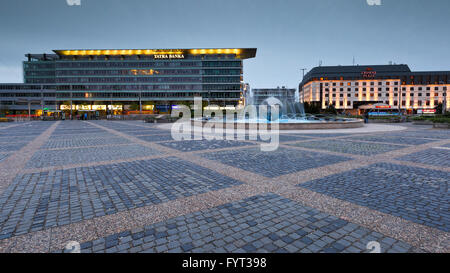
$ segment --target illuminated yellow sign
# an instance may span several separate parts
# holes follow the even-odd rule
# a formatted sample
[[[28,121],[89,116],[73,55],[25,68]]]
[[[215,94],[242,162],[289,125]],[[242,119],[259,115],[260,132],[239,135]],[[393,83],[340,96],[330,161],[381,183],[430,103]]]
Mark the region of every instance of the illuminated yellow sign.
[[[184,59],[184,55],[182,54],[156,54],[158,55],[154,55],[154,59]]]
[[[87,110],[96,110],[96,111],[109,109],[110,111],[112,107],[113,110],[122,110],[122,105],[99,105],[90,105],[72,105],[72,110],[82,110],[80,111]],[[60,109],[63,110],[70,110],[70,105],[60,105]]]
[[[91,105],[77,105],[77,110],[91,110]]]
[[[130,74],[137,75],[148,75],[159,74],[159,71],[151,69],[142,69],[136,70],[138,69],[133,69],[129,71],[132,73]]]
[[[96,111],[100,110],[104,110],[105,112],[106,108],[106,105],[93,105],[92,108],[92,110],[96,110]]]
[[[55,52],[61,55],[72,56],[79,56],[120,55],[126,56],[127,55],[154,55],[156,59],[170,59],[170,56],[175,59],[184,59],[184,54],[240,54],[242,50],[237,48],[231,48],[223,49],[213,48],[211,49],[133,49],[115,50],[111,49],[95,50],[55,50]]]

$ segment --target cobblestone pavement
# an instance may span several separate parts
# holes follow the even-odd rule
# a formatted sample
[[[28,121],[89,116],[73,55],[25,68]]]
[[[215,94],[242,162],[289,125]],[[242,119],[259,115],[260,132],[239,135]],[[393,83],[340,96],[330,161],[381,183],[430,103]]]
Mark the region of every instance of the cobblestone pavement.
[[[369,156],[378,154],[398,149],[404,148],[404,146],[376,143],[371,143],[350,141],[346,140],[319,140],[308,142],[303,142],[299,143],[291,144],[292,146],[296,146],[315,149],[331,151],[343,153],[363,155]]]
[[[450,196],[448,190],[448,184],[450,180],[450,173],[414,167],[405,166],[387,163],[377,163],[366,167],[330,176],[320,179],[301,184],[300,186],[305,188],[364,206],[391,214],[417,223],[429,226],[449,232],[450,230]]]
[[[279,149],[265,153],[259,148],[264,139],[206,140],[173,140],[171,132],[156,124],[148,124],[138,121],[61,121],[57,122],[28,122],[0,125],[0,252],[65,252],[65,245],[70,241],[80,242],[82,252],[299,252],[369,252],[371,243],[379,243],[382,252],[450,252],[450,199],[449,195],[450,167],[450,131],[407,125],[405,130],[373,133],[292,133],[279,135]]]
[[[433,147],[433,148],[411,154],[398,158],[400,160],[415,162],[445,167],[450,167],[450,149],[441,149],[438,147]]]
[[[252,148],[236,150],[232,150],[217,152],[209,152],[201,155],[206,158],[213,160],[217,160],[225,164],[269,177],[274,177],[297,172],[308,169],[315,168],[347,160],[350,158],[338,156],[329,155],[322,153],[291,150],[283,147],[271,152],[261,152],[259,148]]]
[[[294,252],[306,253],[323,252],[329,253],[344,252],[368,252],[366,245],[371,241],[379,241],[384,252],[398,252],[419,251],[410,245],[333,216],[302,205],[274,194],[269,193],[262,195],[258,195],[235,202],[229,203],[206,210],[177,217],[138,229],[126,231],[83,243],[81,247],[82,252],[142,252],[147,253],[166,252],[239,252],[285,253]]]

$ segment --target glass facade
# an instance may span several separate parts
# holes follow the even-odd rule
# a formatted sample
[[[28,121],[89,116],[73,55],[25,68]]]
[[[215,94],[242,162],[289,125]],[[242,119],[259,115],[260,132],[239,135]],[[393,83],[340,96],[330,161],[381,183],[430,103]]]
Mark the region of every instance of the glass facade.
[[[255,57],[256,53],[256,48],[246,48],[242,49],[165,49],[143,50],[54,50],[54,54],[26,54],[27,60],[23,62],[23,70],[24,84],[0,84],[0,100],[3,105],[20,105],[27,101],[33,104],[49,102],[61,105],[64,102],[70,101],[74,104],[96,104],[100,103],[109,104],[119,101],[122,105],[151,102],[156,105],[167,105],[192,101],[195,96],[200,96],[207,99],[209,103],[224,106],[238,104],[242,97],[243,87],[243,60]]]
[[[54,84],[57,90],[71,90],[72,97],[78,97],[76,91],[87,91],[92,92],[85,96],[90,98],[133,97],[160,99],[164,100],[167,98],[185,100],[197,96],[216,99],[218,104],[236,104],[242,95],[243,67],[243,57],[233,52],[229,54],[218,54],[205,52],[207,54],[190,54],[186,52],[181,59],[175,59],[155,58],[158,54],[144,55],[57,55],[28,55],[29,60],[24,62],[24,82],[28,84]],[[240,49],[239,52],[252,50],[256,49]],[[109,91],[118,91],[113,93]]]

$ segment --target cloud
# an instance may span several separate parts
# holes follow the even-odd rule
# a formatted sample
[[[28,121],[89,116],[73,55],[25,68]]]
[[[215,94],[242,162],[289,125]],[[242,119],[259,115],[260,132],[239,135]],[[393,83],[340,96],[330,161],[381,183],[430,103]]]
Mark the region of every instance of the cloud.
[[[23,74],[22,69],[21,67],[13,66],[4,66],[0,65],[0,83],[23,83]]]

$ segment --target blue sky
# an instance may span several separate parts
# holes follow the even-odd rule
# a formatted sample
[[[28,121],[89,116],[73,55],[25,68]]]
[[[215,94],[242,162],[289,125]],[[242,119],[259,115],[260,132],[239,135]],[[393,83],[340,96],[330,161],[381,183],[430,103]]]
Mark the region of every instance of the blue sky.
[[[21,62],[25,59],[24,54],[49,52],[53,49],[104,48],[215,48],[258,47],[257,57],[244,62],[244,80],[254,88],[283,86],[296,87],[301,79],[301,68],[311,69],[322,61],[322,65],[351,65],[354,56],[357,64],[386,64],[390,61],[409,64],[412,70],[450,70],[450,0],[381,0],[381,6],[369,6],[366,0],[152,0],[81,0],[81,6],[68,6],[65,0],[9,0],[0,2],[0,82],[22,82]]]

